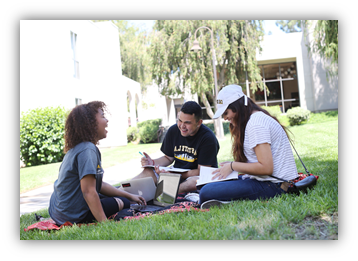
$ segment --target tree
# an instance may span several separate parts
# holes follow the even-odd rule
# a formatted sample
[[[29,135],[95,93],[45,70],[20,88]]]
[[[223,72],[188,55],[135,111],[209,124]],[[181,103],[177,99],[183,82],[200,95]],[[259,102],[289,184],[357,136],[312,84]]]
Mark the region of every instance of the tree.
[[[263,36],[262,21],[248,20],[156,20],[150,48],[150,52],[152,60],[152,77],[156,82],[162,95],[182,94],[188,87],[192,93],[197,93],[205,105],[207,113],[212,119],[214,114],[209,103],[209,99],[216,103],[216,96],[214,92],[215,87],[214,83],[212,59],[211,36],[207,29],[202,29],[197,32],[197,39],[203,51],[196,53],[190,52],[194,39],[194,34],[197,28],[204,26],[211,28],[214,33],[214,48],[216,53],[218,86],[219,91],[222,86],[241,82],[245,82],[245,74],[247,71],[248,79],[251,83],[250,88],[253,92],[264,87],[258,66],[256,60],[256,54],[257,50],[261,51],[260,42]]]
[[[145,31],[141,31],[135,26],[130,26],[128,22],[124,20],[111,20],[119,29],[119,34],[121,55],[122,73],[125,76],[131,79],[140,83],[142,91],[145,91],[147,85],[152,82],[150,68],[150,57],[148,51],[150,40],[149,34]],[[107,20],[93,20],[97,22],[104,21],[109,21]]]
[[[327,71],[330,77],[338,75],[338,20],[320,20],[316,21],[312,21],[312,25],[314,26],[313,35],[314,40],[311,43],[310,52],[317,53],[327,61],[330,61],[331,66],[329,66]]]
[[[313,33],[312,34],[313,38],[307,46],[309,49],[310,54],[315,53],[319,54],[326,62],[328,75],[331,77],[338,75],[338,20],[280,20],[275,23],[285,32],[295,32],[303,30],[306,38],[312,29]]]
[[[302,30],[302,20],[280,20],[276,21],[276,26],[277,26],[283,31],[287,33],[297,32],[301,32]]]

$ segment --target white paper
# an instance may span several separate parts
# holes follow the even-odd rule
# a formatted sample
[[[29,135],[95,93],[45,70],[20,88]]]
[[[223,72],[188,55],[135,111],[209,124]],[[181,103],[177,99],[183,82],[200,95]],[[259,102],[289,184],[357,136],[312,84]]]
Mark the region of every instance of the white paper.
[[[160,170],[164,170],[168,172],[179,172],[181,173],[186,172],[191,170],[189,169],[174,168],[173,166],[168,167],[160,166],[159,168]],[[147,167],[153,167],[153,168],[156,166],[152,165],[146,165],[141,167],[144,167],[142,168]]]
[[[234,171],[228,175],[225,179],[220,179],[219,181],[218,177],[213,180],[212,181],[212,177],[215,175],[211,173],[217,169],[218,168],[216,168],[201,166],[200,168],[200,172],[198,181],[197,182],[197,186],[200,185],[201,185],[214,182],[218,182],[227,180],[238,179],[238,172],[236,171]]]

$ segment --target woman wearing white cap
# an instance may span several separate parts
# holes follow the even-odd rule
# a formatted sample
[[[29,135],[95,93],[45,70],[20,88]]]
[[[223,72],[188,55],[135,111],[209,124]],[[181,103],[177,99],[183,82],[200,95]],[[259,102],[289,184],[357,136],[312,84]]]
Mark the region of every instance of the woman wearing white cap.
[[[286,128],[280,124],[278,120],[256,104],[243,93],[240,85],[228,85],[219,92],[217,99],[217,103],[218,109],[214,116],[214,120],[222,115],[224,119],[230,121],[230,130],[233,140],[232,150],[234,161],[220,163],[220,168],[213,172],[213,179],[217,177],[220,179],[224,178],[233,171],[237,171],[241,174],[237,180],[224,181],[207,184],[200,189],[200,201],[202,208],[206,208],[235,200],[243,200],[247,199],[252,200],[270,198],[286,192],[281,187],[281,181],[278,179],[290,180],[298,177],[297,169],[286,130]]]

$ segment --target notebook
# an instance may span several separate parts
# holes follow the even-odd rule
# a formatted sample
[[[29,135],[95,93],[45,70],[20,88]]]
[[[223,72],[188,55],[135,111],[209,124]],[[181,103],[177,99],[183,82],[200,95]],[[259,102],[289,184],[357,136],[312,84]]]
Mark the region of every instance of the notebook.
[[[181,174],[165,173],[161,173],[159,176],[158,184],[156,189],[155,194],[153,201],[153,205],[148,205],[144,206],[140,205],[131,205],[131,208],[136,210],[140,212],[147,212],[156,211],[161,209],[167,206],[174,204],[177,197],[181,176]]]
[[[132,194],[135,194],[143,197],[146,201],[147,202],[154,199],[156,190],[156,187],[153,178],[149,177],[145,178],[135,179],[134,180],[126,181],[121,183],[122,185],[123,190]]]
[[[225,181],[227,180],[238,179],[238,172],[234,171],[229,174],[225,179],[220,179],[220,180],[217,178],[213,180],[212,179],[213,176],[215,176],[211,173],[217,169],[218,168],[216,168],[201,166],[200,169],[199,178],[196,185],[199,186],[204,185],[208,183]]]
[[[164,170],[168,172],[180,172],[178,173],[190,171],[192,169],[187,169],[175,168],[172,166],[168,167],[160,166],[159,167],[160,170]],[[154,167],[156,166],[152,165],[144,165],[146,166],[142,166],[142,168],[149,167],[155,168]]]

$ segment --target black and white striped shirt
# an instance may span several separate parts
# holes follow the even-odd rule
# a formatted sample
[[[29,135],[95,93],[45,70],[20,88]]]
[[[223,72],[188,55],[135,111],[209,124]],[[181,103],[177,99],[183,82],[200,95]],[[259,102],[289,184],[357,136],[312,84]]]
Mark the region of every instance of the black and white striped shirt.
[[[244,147],[244,153],[248,160],[247,162],[250,163],[258,162],[254,149],[259,144],[267,143],[271,145],[271,149],[273,160],[273,176],[287,180],[295,179],[298,175],[298,173],[293,154],[287,135],[279,123],[269,116],[262,112],[257,112],[252,114],[248,122],[245,130]],[[243,179],[250,178],[262,181],[283,182],[267,175],[263,176],[259,176],[244,174]]]

